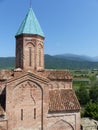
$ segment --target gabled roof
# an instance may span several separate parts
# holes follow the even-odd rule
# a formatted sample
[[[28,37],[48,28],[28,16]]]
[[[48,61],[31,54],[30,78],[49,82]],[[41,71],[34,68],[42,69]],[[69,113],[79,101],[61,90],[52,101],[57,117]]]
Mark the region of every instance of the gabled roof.
[[[63,89],[59,90],[50,90],[49,93],[49,112],[60,112],[67,111],[65,112],[70,111],[75,111],[80,110],[80,105],[75,94],[73,90]]]
[[[13,82],[16,82],[17,80],[17,84],[19,82],[23,82],[27,80],[30,80],[31,82],[31,80],[35,82],[47,83],[46,84],[50,81],[46,78],[41,76],[40,76],[33,72],[34,73],[28,72],[24,72],[26,71],[19,73],[17,74],[19,75],[17,75],[11,79],[7,80],[6,83],[9,84]]]
[[[45,77],[46,77],[51,80],[71,80],[71,82],[73,78],[68,70],[57,70],[49,69],[51,70],[45,69],[45,71],[43,72],[38,72]]]
[[[44,34],[37,19],[34,13],[32,8],[30,8],[22,23],[19,28],[17,34],[16,32],[16,36],[23,34],[34,34],[44,37]]]

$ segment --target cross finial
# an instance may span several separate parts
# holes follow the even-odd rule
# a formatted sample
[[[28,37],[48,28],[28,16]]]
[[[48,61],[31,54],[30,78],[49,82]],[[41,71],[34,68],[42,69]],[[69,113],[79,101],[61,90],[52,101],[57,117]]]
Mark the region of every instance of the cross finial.
[[[32,6],[32,0],[30,0],[30,9]]]

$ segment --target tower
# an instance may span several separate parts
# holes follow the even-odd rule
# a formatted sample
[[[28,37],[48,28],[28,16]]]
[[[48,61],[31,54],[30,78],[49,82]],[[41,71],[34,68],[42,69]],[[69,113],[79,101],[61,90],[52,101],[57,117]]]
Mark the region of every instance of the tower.
[[[30,70],[28,69],[33,70],[40,71],[44,70],[44,35],[39,23],[31,7],[30,8],[22,23],[19,28],[17,33],[15,37],[16,37],[16,68],[20,68],[26,70]]]

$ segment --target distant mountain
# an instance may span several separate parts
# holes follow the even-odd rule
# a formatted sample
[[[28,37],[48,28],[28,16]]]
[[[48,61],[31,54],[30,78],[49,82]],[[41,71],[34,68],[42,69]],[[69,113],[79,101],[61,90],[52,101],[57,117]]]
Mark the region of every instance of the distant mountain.
[[[49,55],[46,54],[45,57],[45,68],[50,69],[98,69],[98,62],[94,62],[96,61],[98,57],[94,58],[91,58],[86,56],[82,56],[70,54],[58,55],[53,56]],[[0,60],[0,69],[10,69],[15,67],[15,57],[1,57]]]
[[[94,57],[93,56],[93,61],[97,62],[96,61],[98,62],[98,56]]]
[[[97,62],[98,60],[98,56],[94,57],[86,56],[87,55],[83,55],[69,54],[62,54],[58,55],[54,55],[55,57],[60,58],[66,59],[69,60],[82,61],[86,61]]]
[[[95,62],[89,61],[85,59],[79,59],[75,57],[76,58],[70,59],[72,58],[67,58],[59,56],[60,55],[56,56],[58,55],[55,56],[45,55],[45,67],[49,69],[98,69],[98,62]]]
[[[9,69],[14,68],[15,64],[15,57],[0,57],[0,69]]]

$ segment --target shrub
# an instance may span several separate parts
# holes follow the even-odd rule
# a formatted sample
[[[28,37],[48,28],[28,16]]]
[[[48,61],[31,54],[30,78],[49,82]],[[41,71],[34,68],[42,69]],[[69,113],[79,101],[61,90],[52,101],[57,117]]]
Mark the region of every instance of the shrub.
[[[85,106],[85,111],[84,116],[87,117],[94,118],[92,119],[98,120],[98,103],[94,103],[90,102]]]

